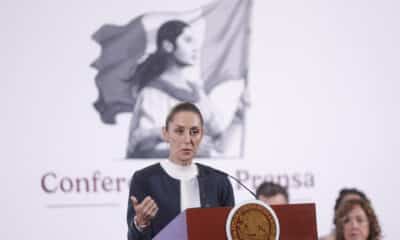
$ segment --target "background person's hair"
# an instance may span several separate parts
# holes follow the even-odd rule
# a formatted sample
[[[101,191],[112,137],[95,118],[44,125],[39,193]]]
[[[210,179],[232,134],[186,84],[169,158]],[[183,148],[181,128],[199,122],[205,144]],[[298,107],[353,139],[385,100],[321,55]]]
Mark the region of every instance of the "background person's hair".
[[[346,195],[352,194],[357,195],[362,199],[369,202],[369,200],[366,195],[365,193],[360,190],[356,188],[345,188],[341,189],[335,203],[334,210],[336,212],[341,204]]]
[[[272,197],[278,194],[282,194],[286,199],[288,203],[289,201],[289,195],[286,187],[283,187],[282,185],[272,182],[264,182],[258,186],[256,192],[257,199],[262,195],[266,197]]]
[[[369,201],[364,199],[352,199],[347,201],[340,205],[338,209],[335,213],[335,220],[334,220],[336,227],[336,240],[344,240],[344,219],[349,212],[356,206],[360,206],[366,214],[369,224],[369,235],[367,240],[379,240],[381,236],[381,228],[378,221],[377,217]]]
[[[176,42],[177,38],[181,35],[185,28],[190,25],[180,20],[172,20],[166,22],[162,24],[157,32],[156,43],[157,50],[148,56],[145,61],[138,65],[134,74],[130,81],[137,81],[137,91],[139,91],[144,87],[152,80],[159,76],[166,70],[168,62],[168,58],[171,53],[165,51],[163,47],[163,42],[166,41],[170,42],[175,50],[176,46]]]
[[[200,110],[199,109],[195,104],[188,102],[183,102],[176,105],[172,108],[167,116],[165,123],[165,128],[168,129],[168,126],[169,124],[173,119],[176,114],[180,112],[191,112],[196,114],[199,118],[202,126],[204,125],[204,120]]]

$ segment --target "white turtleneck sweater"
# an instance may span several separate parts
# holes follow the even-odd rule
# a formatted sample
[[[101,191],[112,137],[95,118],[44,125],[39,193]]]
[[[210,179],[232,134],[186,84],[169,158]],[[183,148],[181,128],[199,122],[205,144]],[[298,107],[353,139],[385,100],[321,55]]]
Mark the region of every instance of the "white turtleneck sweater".
[[[198,181],[197,177],[198,171],[197,165],[193,163],[187,166],[182,166],[175,163],[168,159],[160,162],[161,166],[167,173],[171,177],[175,179],[180,180],[180,193],[181,206],[180,204],[181,212],[188,208],[195,208],[201,206],[200,199],[200,194]]]

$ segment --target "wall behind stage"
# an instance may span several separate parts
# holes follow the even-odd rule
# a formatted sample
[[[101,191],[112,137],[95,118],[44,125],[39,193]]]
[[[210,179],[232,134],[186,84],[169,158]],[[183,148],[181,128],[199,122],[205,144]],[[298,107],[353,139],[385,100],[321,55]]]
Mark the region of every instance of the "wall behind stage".
[[[284,1],[275,2],[256,0],[253,9],[249,83],[252,104],[248,111],[246,123],[246,151],[243,159],[202,161],[237,176],[248,186],[254,187],[264,179],[271,179],[289,185],[293,202],[313,202],[317,204],[318,230],[321,235],[330,231],[334,200],[340,188],[355,186],[365,191],[372,200],[387,239],[396,239],[400,232],[396,226],[399,209],[397,201],[400,195],[396,190],[399,182],[396,176],[400,154],[400,111],[400,74],[398,70],[400,52],[399,3],[393,0],[373,1]],[[208,2],[204,0],[188,1],[171,0],[165,5],[156,0],[140,1],[16,1],[4,1],[0,10],[2,85],[0,89],[1,109],[1,196],[0,239],[124,239],[126,234],[125,214],[129,179],[134,171],[155,161],[128,161],[122,159],[126,144],[130,115],[120,115],[116,126],[103,125],[92,106],[97,97],[94,79],[96,71],[88,66],[99,53],[99,48],[89,36],[104,23],[124,24],[140,14],[151,11],[180,10],[192,9]],[[249,199],[250,195],[234,183],[235,192],[238,202]]]

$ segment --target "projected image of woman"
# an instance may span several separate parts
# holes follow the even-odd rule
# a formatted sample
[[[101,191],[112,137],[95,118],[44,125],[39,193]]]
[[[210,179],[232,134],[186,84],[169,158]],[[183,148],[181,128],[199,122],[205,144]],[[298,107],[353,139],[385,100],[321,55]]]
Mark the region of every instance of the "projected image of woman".
[[[244,104],[240,104],[228,125],[222,122],[209,97],[205,92],[201,84],[188,80],[183,71],[198,62],[199,54],[198,44],[189,24],[179,20],[165,22],[158,30],[156,40],[156,51],[137,67],[133,80],[138,83],[133,91],[136,96],[136,101],[131,122],[127,152],[127,158],[160,158],[168,156],[168,149],[166,143],[162,139],[162,131],[163,121],[171,107],[182,101],[194,102],[200,109],[205,119],[205,136],[203,142],[199,148],[198,156],[205,157],[223,155],[227,141],[241,123],[240,118],[243,114]]]

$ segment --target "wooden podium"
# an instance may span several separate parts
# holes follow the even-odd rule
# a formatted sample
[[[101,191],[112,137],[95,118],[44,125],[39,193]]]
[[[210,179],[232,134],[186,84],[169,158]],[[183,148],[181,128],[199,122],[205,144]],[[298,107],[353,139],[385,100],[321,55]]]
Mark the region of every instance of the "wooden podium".
[[[227,240],[225,226],[228,215],[231,208],[229,207],[222,207],[220,208],[199,208],[189,209],[179,215],[172,221],[153,238],[153,240]],[[317,240],[316,213],[315,208],[315,204],[289,204],[287,205],[275,205],[270,207],[275,211],[278,218],[280,227],[280,240]]]

